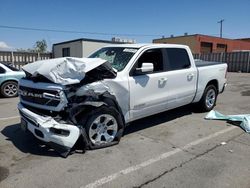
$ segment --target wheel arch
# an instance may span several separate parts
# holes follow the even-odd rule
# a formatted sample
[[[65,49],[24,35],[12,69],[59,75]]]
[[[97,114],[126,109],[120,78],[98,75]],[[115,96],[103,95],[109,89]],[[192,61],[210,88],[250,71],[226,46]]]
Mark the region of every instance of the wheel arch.
[[[0,87],[3,87],[1,86],[7,82],[12,82],[10,81],[15,82],[18,84],[18,80],[12,79],[7,79],[3,81],[0,85]]]
[[[120,126],[122,127],[118,132],[116,138],[117,139],[112,142],[107,144],[105,147],[111,146],[119,143],[120,138],[122,137],[125,126],[125,121],[121,110],[114,96],[108,93],[107,95],[102,95],[98,101],[88,100],[85,101],[77,105],[71,109],[70,113],[70,117],[69,117],[74,124],[78,125],[81,130],[81,134],[77,142],[77,144],[81,147],[84,152],[86,148],[87,149],[97,149],[103,147],[103,146],[96,146],[92,145],[88,137],[86,130],[86,125],[92,115],[99,109],[97,108],[102,108],[103,106],[112,107],[115,112],[120,120]],[[80,125],[84,125],[83,126],[79,126]]]
[[[90,116],[92,111],[104,105],[108,106],[112,106],[120,115],[122,119],[123,124],[125,125],[125,120],[120,107],[114,95],[109,94],[111,93],[106,92],[100,96],[99,99],[100,100],[87,100],[77,105],[71,109],[70,113],[70,117],[71,121],[75,124],[78,124],[80,120],[82,120],[83,117],[87,117],[85,119],[86,122],[88,118],[88,116]],[[81,123],[83,123],[82,121]]]
[[[219,85],[218,80],[214,79],[212,80],[210,80],[207,84],[205,88],[206,88],[210,85],[216,86],[215,87],[217,91],[218,94],[219,89]],[[205,91],[205,90],[204,89],[204,91]]]

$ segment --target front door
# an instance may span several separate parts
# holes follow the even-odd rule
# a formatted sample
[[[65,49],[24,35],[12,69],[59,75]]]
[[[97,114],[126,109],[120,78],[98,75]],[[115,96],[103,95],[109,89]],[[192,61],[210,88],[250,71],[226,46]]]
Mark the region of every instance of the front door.
[[[129,77],[130,97],[130,110],[131,119],[133,120],[157,113],[167,108],[167,92],[166,85],[167,81],[164,63],[163,53],[163,49],[151,49],[145,51],[139,58],[132,69]],[[143,63],[151,63],[155,66],[153,72],[139,75],[133,72],[136,68],[140,68]]]

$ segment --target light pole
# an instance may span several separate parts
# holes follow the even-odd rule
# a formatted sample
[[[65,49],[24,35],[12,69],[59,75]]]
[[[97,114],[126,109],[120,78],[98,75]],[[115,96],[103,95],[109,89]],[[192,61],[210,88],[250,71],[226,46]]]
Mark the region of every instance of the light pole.
[[[220,23],[220,38],[222,38],[222,28],[223,22],[226,20],[222,19],[216,23]]]

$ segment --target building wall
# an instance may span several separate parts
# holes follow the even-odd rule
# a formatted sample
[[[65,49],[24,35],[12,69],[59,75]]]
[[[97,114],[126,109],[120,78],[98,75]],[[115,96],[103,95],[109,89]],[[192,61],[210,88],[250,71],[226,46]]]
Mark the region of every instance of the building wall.
[[[53,52],[54,58],[63,57],[62,50],[63,52],[63,48],[70,48],[70,56],[73,57],[82,57],[82,41],[73,41],[75,42],[71,42],[62,44],[54,45],[53,48]]]
[[[217,45],[223,44],[227,46],[226,52],[238,51],[245,50],[250,50],[250,42],[243,41],[237,40],[228,39],[216,37],[212,37],[203,35],[197,35],[197,39],[199,43],[203,42],[212,43],[212,52],[221,52],[221,50]],[[199,52],[201,52],[201,47],[199,44]]]
[[[155,39],[154,38],[153,43],[162,43],[177,44],[181,44],[188,45],[193,53],[198,53],[199,49],[199,45],[195,35],[191,35],[193,36],[187,36],[175,37],[167,38]]]
[[[153,40],[153,43],[164,43],[177,44],[181,44],[188,45],[193,53],[205,53],[228,52],[239,51],[250,50],[250,42],[241,40],[238,40],[228,39],[216,37],[204,35],[196,34],[197,35],[192,35],[176,37],[175,37],[156,39]]]
[[[69,42],[61,44],[57,44],[53,46],[53,52],[54,58],[63,57],[63,48],[70,48],[70,56],[73,57],[87,57],[95,51],[98,50],[98,49],[111,44],[111,43],[100,42],[88,41],[81,40],[77,41]]]
[[[110,45],[110,43],[98,42],[86,41],[82,41],[82,57],[87,57],[92,54],[92,53],[100,48],[104,47],[105,46]]]

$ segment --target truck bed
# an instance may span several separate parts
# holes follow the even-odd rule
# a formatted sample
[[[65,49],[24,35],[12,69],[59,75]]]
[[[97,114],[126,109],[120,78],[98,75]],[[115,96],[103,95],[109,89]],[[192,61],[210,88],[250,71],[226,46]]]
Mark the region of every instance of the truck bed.
[[[196,67],[200,67],[209,66],[215,65],[224,64],[224,62],[220,62],[208,61],[199,60],[195,60]]]
[[[227,66],[227,64],[222,62],[211,62],[199,60],[195,60],[195,62],[198,72],[198,76],[197,89],[196,96],[194,100],[194,102],[198,102],[201,98],[205,89],[206,86],[209,81],[214,80],[219,80],[222,82],[217,82],[218,86],[218,91],[219,93],[223,91],[224,83],[226,83],[226,78],[225,78]]]

